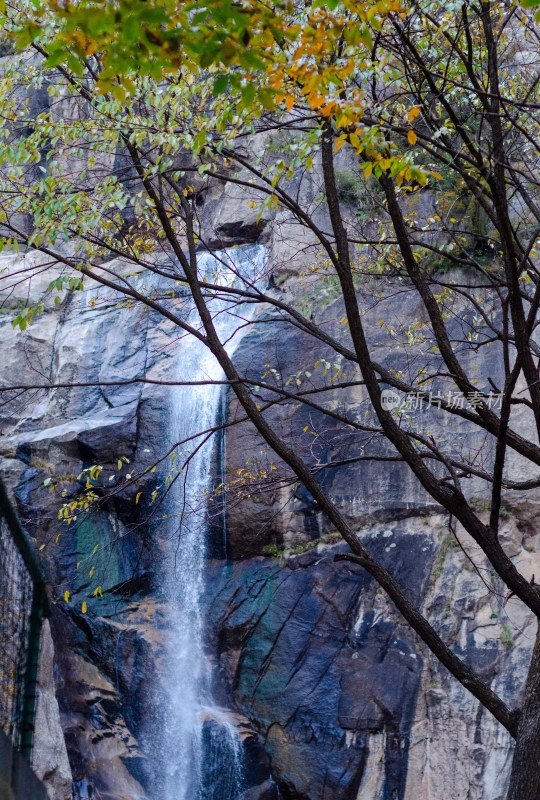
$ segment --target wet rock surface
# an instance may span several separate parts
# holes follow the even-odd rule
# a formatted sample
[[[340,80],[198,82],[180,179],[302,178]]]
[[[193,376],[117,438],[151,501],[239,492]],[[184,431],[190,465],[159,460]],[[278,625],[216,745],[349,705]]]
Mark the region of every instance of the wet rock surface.
[[[340,545],[318,548],[285,561],[257,559],[236,563],[224,578],[223,569],[216,565],[216,596],[212,596],[211,615],[218,644],[218,655],[223,681],[234,689],[235,704],[254,724],[263,738],[284,797],[336,798],[356,796],[364,770],[370,734],[386,732],[385,785],[389,797],[399,796],[404,782],[411,725],[424,662],[416,652],[408,628],[387,617],[377,617],[375,602],[377,591],[371,578],[358,566],[334,562],[333,555],[346,549]],[[430,570],[435,551],[427,537],[418,535],[401,552],[398,566],[404,582],[419,599]],[[384,561],[392,562],[389,539],[374,536],[374,550]],[[397,533],[391,544],[402,544]]]

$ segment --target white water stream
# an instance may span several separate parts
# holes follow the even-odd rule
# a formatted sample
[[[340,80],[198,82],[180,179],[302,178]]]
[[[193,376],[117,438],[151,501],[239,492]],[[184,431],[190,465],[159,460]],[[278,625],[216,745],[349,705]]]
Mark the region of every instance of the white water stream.
[[[216,706],[212,698],[211,670],[203,648],[205,627],[203,604],[205,588],[205,560],[208,545],[207,494],[212,488],[216,436],[205,442],[202,436],[178,449],[172,473],[198,447],[185,471],[175,480],[169,493],[168,520],[171,550],[165,564],[164,592],[172,619],[168,642],[169,682],[161,758],[165,772],[160,800],[234,800],[241,791],[242,775],[241,748],[236,729],[224,711]],[[172,443],[184,440],[215,425],[220,415],[224,387],[217,385],[196,386],[180,386],[173,390],[168,439]],[[179,380],[223,380],[223,374],[219,364],[207,348],[192,336],[184,336],[178,343],[177,376]],[[232,307],[230,300],[212,299],[210,306],[218,334],[229,354],[233,353],[240,340],[251,311],[251,306]],[[265,249],[261,246],[250,246],[217,255],[224,259],[230,259],[231,267],[250,281],[256,280],[262,269]],[[199,275],[214,283],[217,271],[220,282],[229,284],[235,277],[210,254],[202,253],[198,259]],[[193,326],[199,320],[192,308],[188,320]],[[242,285],[236,277],[235,285]]]

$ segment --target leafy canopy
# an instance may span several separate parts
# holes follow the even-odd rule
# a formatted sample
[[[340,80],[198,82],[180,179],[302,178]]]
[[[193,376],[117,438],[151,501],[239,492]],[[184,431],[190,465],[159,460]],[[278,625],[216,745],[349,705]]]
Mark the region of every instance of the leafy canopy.
[[[213,96],[224,98],[222,109],[205,109],[216,113],[214,126],[222,132],[236,112],[246,112],[256,118],[269,112],[311,114],[316,127],[328,120],[339,133],[336,150],[348,141],[365,160],[366,177],[387,170],[401,182],[414,180],[423,185],[426,181],[426,171],[415,166],[376,125],[366,124],[366,110],[370,105],[370,86],[373,81],[395,82],[391,53],[380,56],[375,62],[371,56],[373,44],[390,15],[405,20],[409,13],[398,0],[330,0],[319,0],[305,5],[284,0],[270,5],[255,0],[215,0],[206,4],[173,0],[119,0],[104,4],[90,0],[64,4],[54,0],[41,6],[28,0],[15,14],[7,13],[6,23],[21,47],[31,43],[46,57],[45,67],[63,69],[75,81],[91,73],[92,97],[113,98],[133,106],[140,94],[140,80],[147,78],[166,86],[188,85],[193,95],[211,79]],[[413,130],[407,135],[410,147],[417,141]],[[408,108],[409,120],[414,120],[415,109]],[[208,125],[203,118],[203,128],[207,133]]]
[[[372,44],[372,33],[379,30],[385,14],[402,11],[399,0],[379,0],[372,2],[353,0],[318,0],[306,5],[284,0],[268,4],[255,0],[212,0],[204,4],[174,0],[116,0],[107,3],[85,0],[64,3],[55,0],[42,4],[29,1],[15,12],[8,11],[6,17],[20,47],[45,40],[48,66],[67,64],[76,75],[83,75],[90,59],[97,56],[96,67],[99,88],[123,97],[123,91],[133,93],[133,76],[147,75],[159,81],[164,75],[193,72],[212,67],[221,71],[215,82],[215,92],[224,92],[228,86],[239,87],[242,79],[254,80],[262,73],[272,78],[273,92],[257,92],[268,108],[281,102],[280,88],[293,80],[315,110],[323,106],[322,90],[331,88],[336,97],[355,66],[351,50],[363,41],[368,51]]]

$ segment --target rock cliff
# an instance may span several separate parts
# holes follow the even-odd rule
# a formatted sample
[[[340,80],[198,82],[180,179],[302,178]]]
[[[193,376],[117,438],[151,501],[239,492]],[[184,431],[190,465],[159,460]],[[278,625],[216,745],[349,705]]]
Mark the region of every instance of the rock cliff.
[[[227,557],[215,547],[208,562],[207,649],[213,663],[219,700],[234,715],[246,748],[247,799],[340,800],[497,800],[504,796],[511,750],[508,734],[429,655],[375,584],[358,566],[333,561],[344,548],[308,494],[293,486],[230,504],[226,514]],[[124,455],[134,471],[160,456],[171,388],[135,383],[122,386],[89,386],[28,393],[0,408],[0,468],[7,477],[20,513],[41,552],[55,598],[51,623],[57,703],[44,688],[41,713],[51,730],[48,744],[36,747],[36,768],[48,783],[51,800],[68,800],[70,770],[76,800],[155,800],[154,733],[162,721],[158,708],[166,618],[158,585],[163,556],[158,524],[149,525],[134,492],[121,492],[102,509],[68,527],[56,518],[63,489],[68,497],[79,487],[78,474],[93,463],[103,465],[102,482],[117,473],[116,461]],[[490,576],[495,593],[471,567],[466,553],[475,553],[473,544],[460,532],[461,550],[449,532],[449,523],[400,464],[365,462],[333,471],[324,484],[376,554],[397,575],[454,649],[511,703],[524,678],[533,637],[532,621],[515,598],[505,604],[501,586]],[[3,358],[0,367],[0,384],[52,382],[79,383],[166,377],[175,349],[183,345],[168,322],[142,310],[117,307],[117,298],[88,283],[83,292],[66,294],[59,306],[52,305],[23,333],[12,328],[12,320],[29,287],[15,287],[3,300],[0,323]],[[282,213],[260,224],[248,214],[246,194],[215,190],[206,213],[207,240],[227,245],[265,240],[273,269],[273,291],[300,302],[304,292],[301,270],[314,256],[312,245]],[[235,355],[238,365],[257,380],[268,363],[279,363],[283,373],[293,374],[326,355],[289,329],[277,338],[268,328],[254,326],[244,337]],[[502,534],[507,552],[532,575],[540,542],[537,497],[507,496]],[[407,293],[391,294],[374,304],[368,287],[360,293],[378,360],[391,367],[398,362],[389,336],[375,324],[380,315],[404,324],[420,312]],[[229,481],[249,459],[273,460],[248,425],[232,426],[225,442],[224,471]],[[338,333],[343,310],[328,288],[311,311]],[[306,412],[281,412],[273,419],[301,450]],[[30,291],[37,297],[51,278],[42,278],[37,257],[25,255],[32,276]],[[475,447],[474,437],[463,422],[451,433],[462,446]],[[90,568],[99,579],[103,597],[87,597]],[[351,390],[347,401],[357,406],[366,401],[360,390]],[[0,256],[0,268],[10,272],[15,256]],[[481,510],[484,490],[479,482],[472,491]],[[227,412],[231,422],[239,412],[231,396]],[[54,493],[43,483],[49,477],[60,486]],[[88,613],[81,613],[81,600],[88,600]],[[300,187],[311,197],[317,186]],[[332,456],[331,434],[324,455]]]

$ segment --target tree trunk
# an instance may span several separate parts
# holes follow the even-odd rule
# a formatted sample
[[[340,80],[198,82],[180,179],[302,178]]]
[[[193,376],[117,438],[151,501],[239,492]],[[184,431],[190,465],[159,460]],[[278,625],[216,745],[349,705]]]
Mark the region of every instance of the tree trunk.
[[[521,718],[518,725],[517,736],[507,800],[540,800],[540,622],[534,647],[527,680]]]

